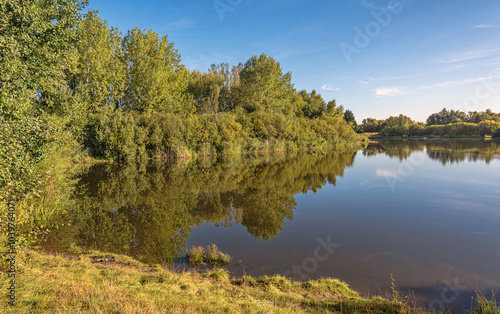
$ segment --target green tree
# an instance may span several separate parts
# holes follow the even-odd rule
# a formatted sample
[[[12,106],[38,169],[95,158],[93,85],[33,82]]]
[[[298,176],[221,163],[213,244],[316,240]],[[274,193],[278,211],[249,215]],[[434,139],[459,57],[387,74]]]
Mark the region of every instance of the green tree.
[[[271,113],[282,113],[286,115],[290,115],[294,113],[294,105],[293,103],[295,91],[291,82],[291,72],[283,74],[280,64],[273,58],[262,53],[259,57],[254,56],[247,61],[241,71],[240,76],[241,83],[236,89],[238,105],[242,107],[248,112],[261,111]]]
[[[169,42],[166,35],[161,37],[156,33],[151,30],[145,31],[136,27],[127,33],[123,40],[124,58],[127,65],[127,73],[128,87],[123,105],[123,109],[130,109],[142,111],[155,110],[161,110],[170,113],[187,113],[192,112],[194,108],[190,106],[185,107],[187,103],[185,97],[189,79],[189,72],[185,67],[180,64],[181,59],[180,55],[174,47],[173,42]]]
[[[62,68],[77,37],[75,30],[81,17],[79,11],[86,5],[86,1],[73,0],[45,1],[0,0],[0,130],[0,188],[9,185],[21,188],[35,173],[37,163],[45,157],[45,145],[52,137],[51,128],[44,116],[34,106],[35,102],[44,92],[62,84],[63,78]]]
[[[122,36],[116,27],[109,29],[106,20],[102,20],[95,11],[90,11],[81,23],[78,30],[80,39],[76,46],[77,59],[75,68],[72,72],[68,73],[68,83],[75,95],[79,95],[83,102],[92,107],[98,107],[107,106],[118,107],[123,97],[126,86],[125,76],[126,70],[121,47]]]
[[[191,79],[188,86],[188,92],[195,102],[198,113],[216,113],[220,110],[219,103],[219,97],[224,78],[218,74],[212,72],[206,73],[201,73],[198,71],[193,71],[191,75]]]
[[[240,73],[243,68],[243,64],[239,63],[237,66],[229,67],[229,64],[225,63],[222,63],[218,65],[212,64],[209,72],[222,77],[222,84],[220,85],[219,104],[219,112],[226,112],[230,111],[235,108],[236,104],[234,89],[240,85]]]
[[[306,90],[302,90],[298,92],[304,101],[304,105],[300,108],[302,112],[302,115],[308,118],[314,118],[322,116],[326,112],[327,108],[326,104],[323,98],[314,90],[308,94]]]
[[[357,130],[357,123],[354,115],[352,111],[350,110],[346,110],[344,113],[344,120],[350,124],[353,128],[355,130]]]

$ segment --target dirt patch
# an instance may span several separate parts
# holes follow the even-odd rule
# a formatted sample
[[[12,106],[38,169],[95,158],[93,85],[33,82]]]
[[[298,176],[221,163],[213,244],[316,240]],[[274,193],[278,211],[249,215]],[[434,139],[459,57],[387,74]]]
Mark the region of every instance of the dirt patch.
[[[314,296],[318,299],[321,300],[328,300],[333,299],[338,300],[342,300],[346,299],[346,297],[338,293],[333,293],[330,291],[329,291],[325,293],[320,293]]]
[[[129,264],[121,263],[122,262],[117,262],[115,257],[109,256],[110,257],[104,256],[90,256],[90,259],[91,263],[98,263],[103,265],[118,264],[126,266],[129,266]]]

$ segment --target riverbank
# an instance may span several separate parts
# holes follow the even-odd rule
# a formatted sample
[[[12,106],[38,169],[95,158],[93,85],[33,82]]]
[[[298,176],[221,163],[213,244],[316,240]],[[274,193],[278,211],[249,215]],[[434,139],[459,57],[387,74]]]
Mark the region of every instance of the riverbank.
[[[309,313],[326,312],[397,313],[420,313],[400,302],[386,300],[379,297],[368,299],[361,297],[344,283],[335,279],[324,279],[299,283],[289,281],[281,276],[254,278],[248,277],[233,279],[223,270],[211,270],[201,274],[190,272],[177,273],[158,265],[145,265],[125,256],[95,252],[87,254],[72,255],[50,254],[24,248],[17,255],[18,266],[16,295],[18,302],[14,307],[3,306],[5,313],[54,312],[113,312],[117,313],[160,312],[176,313],[223,312],[262,312]],[[3,264],[2,290],[6,292],[8,282],[5,266]]]
[[[436,140],[457,139],[461,139],[490,140],[494,138],[490,135],[483,136],[477,135],[478,136],[465,135],[451,136],[445,135],[441,136],[437,135],[423,136],[385,136],[378,133],[362,133],[363,137],[368,137],[369,140]]]

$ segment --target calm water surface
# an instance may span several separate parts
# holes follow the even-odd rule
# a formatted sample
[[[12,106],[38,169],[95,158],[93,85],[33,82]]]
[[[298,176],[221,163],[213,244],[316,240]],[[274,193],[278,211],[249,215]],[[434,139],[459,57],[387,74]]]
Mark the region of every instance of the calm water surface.
[[[385,294],[390,292],[390,273],[395,278],[397,288],[402,291],[413,291],[420,305],[437,308],[471,309],[472,287],[500,292],[500,141],[447,140],[443,141],[395,141],[374,143],[359,152],[287,156],[268,156],[212,162],[192,162],[185,164],[153,164],[102,165],[94,166],[80,179],[77,206],[70,211],[75,223],[62,237],[61,245],[73,243],[106,251],[126,253],[146,262],[178,262],[187,247],[214,244],[234,258],[229,270],[236,276],[246,274],[255,276],[281,274],[297,279],[336,277],[348,282],[354,289],[364,294]]]

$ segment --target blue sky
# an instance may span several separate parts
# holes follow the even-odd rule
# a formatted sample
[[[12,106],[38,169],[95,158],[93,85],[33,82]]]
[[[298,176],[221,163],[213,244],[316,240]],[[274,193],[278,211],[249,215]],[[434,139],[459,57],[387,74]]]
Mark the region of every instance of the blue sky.
[[[167,34],[181,54],[183,62],[188,68],[206,72],[211,64],[225,62],[235,65],[263,52],[277,59],[285,72],[292,72],[292,79],[297,89],[317,90],[327,100],[335,99],[347,109],[351,109],[359,122],[368,117],[380,119],[403,113],[418,121],[424,121],[431,114],[444,108],[468,111],[491,109],[500,113],[500,0],[348,0],[192,0],[188,1],[150,0],[139,1],[119,0],[90,0],[90,8],[98,10],[101,17],[107,19],[109,26],[117,26],[123,33],[136,26],[153,30],[162,35]]]

